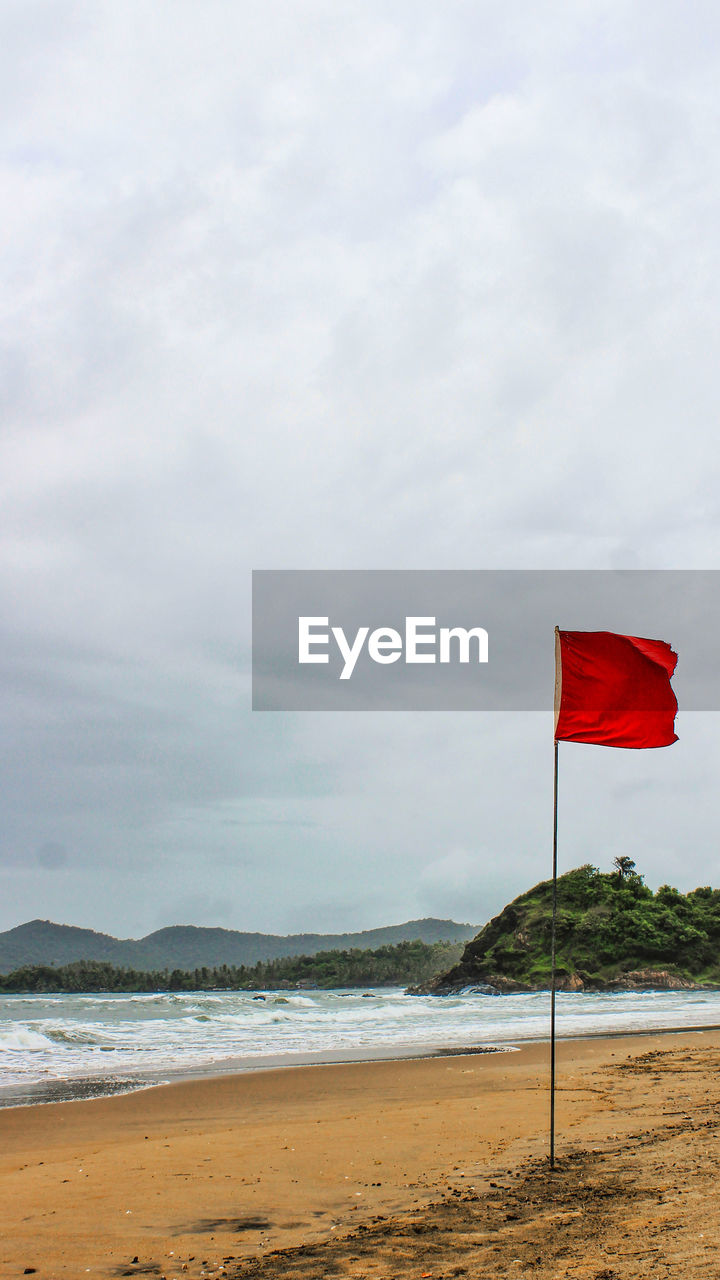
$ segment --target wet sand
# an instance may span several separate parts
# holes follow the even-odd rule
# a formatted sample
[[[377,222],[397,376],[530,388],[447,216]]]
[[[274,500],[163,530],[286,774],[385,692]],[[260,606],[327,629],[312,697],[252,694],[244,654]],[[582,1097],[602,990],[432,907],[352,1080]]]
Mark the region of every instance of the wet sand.
[[[193,1278],[212,1275],[271,1277],[408,1277],[485,1276],[582,1277],[601,1280],[713,1276],[720,1218],[720,1031],[569,1041],[559,1043],[558,1167],[551,1175],[547,1165],[548,1046],[530,1043],[514,1053],[306,1067],[186,1082],[104,1099],[0,1111],[1,1275],[53,1277],[144,1275]]]

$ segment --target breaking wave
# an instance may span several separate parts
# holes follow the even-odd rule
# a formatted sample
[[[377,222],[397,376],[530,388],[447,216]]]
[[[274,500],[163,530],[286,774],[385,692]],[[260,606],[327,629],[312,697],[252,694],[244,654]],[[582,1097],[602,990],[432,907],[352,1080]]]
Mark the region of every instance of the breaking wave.
[[[44,1081],[94,1080],[93,1089],[113,1091],[113,1081],[167,1077],[172,1074],[233,1070],[294,1060],[300,1055],[349,1057],[431,1052],[443,1047],[495,1046],[548,1037],[550,1000],[546,992],[498,997],[471,994],[450,998],[412,997],[394,989],[378,991],[281,991],[260,993],[234,992],[10,996],[0,998],[0,1102],[12,1100],[2,1089]],[[565,1036],[720,1024],[720,992],[558,994],[558,1033]]]

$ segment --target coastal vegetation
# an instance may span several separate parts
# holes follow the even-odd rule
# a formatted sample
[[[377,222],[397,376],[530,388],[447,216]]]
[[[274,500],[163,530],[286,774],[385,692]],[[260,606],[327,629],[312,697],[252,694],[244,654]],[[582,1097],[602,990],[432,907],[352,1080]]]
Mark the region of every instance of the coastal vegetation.
[[[350,949],[325,951],[312,956],[284,957],[250,966],[201,966],[189,971],[180,969],[149,971],[120,967],[104,961],[82,960],[59,966],[43,964],[24,966],[0,977],[0,991],[8,993],[197,991],[218,990],[256,991],[301,988],[323,989],[400,986],[427,981],[459,960],[464,944],[441,941],[429,944],[417,940],[371,949]]]
[[[629,856],[616,857],[612,872],[602,872],[588,863],[557,878],[557,987],[568,990],[599,990],[720,986],[720,890],[704,886],[684,894],[666,883],[653,893]],[[446,993],[474,985],[500,992],[547,989],[551,975],[552,880],[545,880],[513,900],[468,943],[458,964],[441,976],[415,987],[416,993]]]
[[[25,964],[0,977],[0,992],[149,992],[154,991],[323,989],[404,986],[416,994],[445,994],[472,987],[492,993],[548,989],[551,973],[552,881],[546,879],[516,898],[468,942],[408,940],[372,948],[339,947],[313,954],[275,957],[252,964],[170,965],[149,969],[90,957],[63,964]],[[587,863],[557,878],[557,987],[567,990],[675,989],[720,986],[720,890],[705,886],[684,894],[667,884],[652,892],[630,857],[622,855],[606,873]]]

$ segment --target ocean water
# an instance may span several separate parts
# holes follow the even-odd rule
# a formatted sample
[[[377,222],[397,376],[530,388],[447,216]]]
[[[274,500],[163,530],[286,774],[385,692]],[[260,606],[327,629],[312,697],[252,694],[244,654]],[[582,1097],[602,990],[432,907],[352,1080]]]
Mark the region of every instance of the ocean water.
[[[0,998],[0,1106],[113,1093],[179,1077],[303,1062],[413,1055],[453,1048],[504,1048],[549,1035],[549,994],[543,993],[504,996],[412,997],[397,989],[371,992],[312,991],[264,993],[264,1000],[245,992],[7,996]],[[557,995],[557,1026],[559,1036],[720,1025],[720,992],[660,992]]]

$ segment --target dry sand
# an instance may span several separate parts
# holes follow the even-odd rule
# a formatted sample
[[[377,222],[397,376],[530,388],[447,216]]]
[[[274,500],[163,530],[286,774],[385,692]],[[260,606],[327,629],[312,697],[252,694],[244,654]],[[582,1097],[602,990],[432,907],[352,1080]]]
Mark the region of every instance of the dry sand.
[[[717,1242],[720,1225],[720,1031],[560,1042],[559,1046],[558,1167],[550,1174],[547,1160],[548,1046],[535,1043],[512,1053],[297,1068],[182,1083],[119,1097],[0,1111],[0,1199],[3,1221],[0,1275],[50,1278],[125,1275],[294,1277],[413,1277],[587,1277],[591,1280],[720,1276]]]

